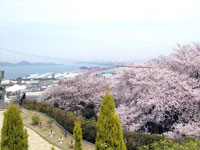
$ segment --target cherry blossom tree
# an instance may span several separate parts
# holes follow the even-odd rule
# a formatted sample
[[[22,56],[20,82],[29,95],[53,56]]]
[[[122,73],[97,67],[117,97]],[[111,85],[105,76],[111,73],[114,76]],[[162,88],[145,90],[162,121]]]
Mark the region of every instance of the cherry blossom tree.
[[[173,53],[168,56],[160,56],[159,58],[143,64],[138,64],[130,63],[123,66],[111,70],[116,72],[116,75],[110,78],[102,78],[97,75],[101,72],[97,70],[90,71],[76,78],[62,80],[59,85],[55,89],[55,94],[52,94],[52,88],[48,89],[44,92],[43,97],[46,101],[52,104],[56,104],[61,108],[74,111],[80,114],[80,109],[83,107],[84,103],[94,102],[96,105],[96,112],[98,112],[104,91],[109,87],[115,100],[116,110],[121,119],[123,128],[128,130],[135,131],[142,130],[145,132],[150,132],[169,135],[174,137],[186,135],[193,135],[197,137],[199,136],[199,131],[195,132],[193,127],[199,127],[200,121],[200,61],[200,44],[195,44],[193,45],[186,45],[182,46],[178,45],[178,47]]]

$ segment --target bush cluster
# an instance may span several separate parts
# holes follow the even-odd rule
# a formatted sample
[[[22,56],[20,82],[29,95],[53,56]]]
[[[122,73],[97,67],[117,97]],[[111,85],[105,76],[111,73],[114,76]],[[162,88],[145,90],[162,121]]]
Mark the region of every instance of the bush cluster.
[[[34,110],[39,112],[44,113],[51,117],[56,121],[62,126],[68,130],[72,135],[73,133],[74,123],[77,119],[77,115],[76,115],[72,112],[67,112],[67,116],[66,125],[65,127],[65,111],[48,104],[44,102],[39,102],[35,101],[25,100],[23,104],[23,107],[30,110]],[[151,134],[142,134],[126,131],[124,131],[124,139],[127,149],[128,150],[135,150],[139,148],[139,146],[147,145],[151,145],[152,143],[157,142],[164,139],[164,137],[162,136]],[[92,143],[95,143],[96,133],[97,129],[96,128],[96,120],[94,119],[87,119],[83,117],[81,117],[81,123],[83,139]]]
[[[160,136],[155,134],[148,134],[138,133],[126,131],[124,131],[123,134],[124,134],[124,138],[127,148],[127,150],[136,150],[140,147],[144,145],[151,145],[153,143],[158,142],[165,139],[165,137],[164,136]]]
[[[86,105],[81,111],[81,113],[83,116],[84,117],[88,119],[95,118],[97,118],[95,111],[95,106],[94,102],[90,102],[87,104]]]
[[[76,115],[72,112],[67,112],[67,118],[65,121],[65,111],[48,104],[44,102],[39,102],[35,101],[25,100],[23,103],[23,107],[29,110],[32,110],[40,112],[45,114],[51,117],[52,118],[56,121],[69,132],[72,134],[73,134],[74,123],[77,119],[77,115]],[[90,142],[95,143],[96,131],[96,122],[94,119],[90,119],[90,120],[83,117],[81,117],[81,125],[82,129],[83,139]],[[66,122],[66,127],[65,125]]]
[[[187,137],[186,138],[184,141],[178,141],[180,142],[169,140],[161,140],[158,142],[154,142],[153,144],[144,146],[139,148],[138,150],[199,150],[200,146],[200,141],[195,138]]]
[[[38,115],[34,115],[33,117],[32,115],[32,124],[34,125],[38,125],[40,122],[40,117]]]

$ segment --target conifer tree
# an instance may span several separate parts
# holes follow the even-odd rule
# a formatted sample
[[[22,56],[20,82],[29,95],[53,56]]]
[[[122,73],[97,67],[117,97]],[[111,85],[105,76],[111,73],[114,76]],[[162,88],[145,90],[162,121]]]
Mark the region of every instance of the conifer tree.
[[[28,135],[26,130],[24,130],[24,127],[20,113],[20,111],[18,107],[13,104],[11,104],[8,108],[8,109],[4,114],[3,126],[1,132],[1,150],[28,150]]]
[[[55,150],[55,149],[52,145],[51,150]]]
[[[75,142],[74,146],[74,150],[82,150],[82,133],[81,124],[79,120],[75,122],[74,131],[73,129],[73,134]]]
[[[102,150],[102,144],[105,145],[106,145],[106,149],[121,150],[126,150],[126,147],[123,138],[123,133],[120,120],[118,116],[115,113],[115,106],[113,98],[109,91],[106,91],[106,93],[101,104],[101,106],[98,118],[97,125],[96,145],[96,150]]]

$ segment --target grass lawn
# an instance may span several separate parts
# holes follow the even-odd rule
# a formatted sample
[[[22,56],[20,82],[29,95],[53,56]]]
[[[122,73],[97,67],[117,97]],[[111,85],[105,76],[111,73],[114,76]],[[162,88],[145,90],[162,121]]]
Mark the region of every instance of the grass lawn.
[[[46,116],[40,113],[31,111],[27,111],[26,113],[22,113],[22,117],[23,119],[24,125],[32,129],[36,132],[42,137],[46,140],[53,145],[54,145],[60,148],[60,149],[67,150],[71,150],[74,148],[69,148],[69,144],[73,138],[73,137],[69,135],[65,138],[64,135],[63,131],[59,128],[53,122],[52,127],[53,132],[54,130],[54,136],[52,137],[49,136],[50,128],[48,124],[47,125],[47,120],[49,120]],[[32,116],[34,115],[38,115],[40,118],[41,123],[42,121],[42,125],[41,129],[38,125],[32,125]],[[83,146],[83,150],[95,150],[95,146],[93,145],[91,145],[85,142],[82,142]],[[64,138],[64,142],[62,144],[58,142],[58,140],[61,136],[62,137]]]

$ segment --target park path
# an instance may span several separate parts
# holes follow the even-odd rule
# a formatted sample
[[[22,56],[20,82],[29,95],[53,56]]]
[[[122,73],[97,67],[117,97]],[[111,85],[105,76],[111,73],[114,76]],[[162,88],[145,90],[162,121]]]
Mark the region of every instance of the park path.
[[[29,146],[29,150],[51,150],[52,144],[49,143],[45,140],[39,135],[31,129],[30,128],[26,128],[28,132],[29,137],[28,138]],[[0,111],[0,132],[2,127],[3,121],[3,111]],[[60,149],[54,146],[55,150],[60,150]]]

